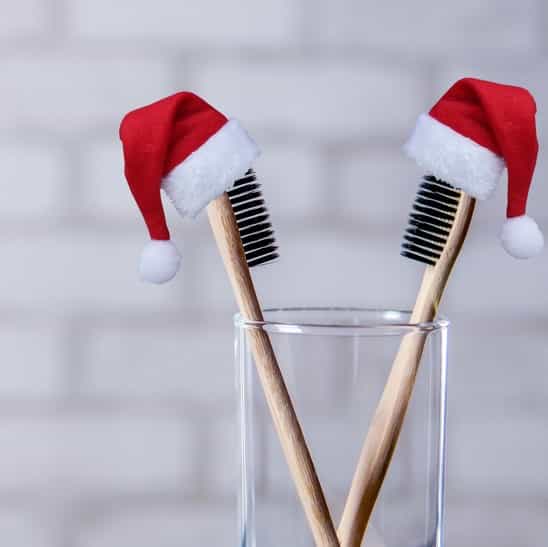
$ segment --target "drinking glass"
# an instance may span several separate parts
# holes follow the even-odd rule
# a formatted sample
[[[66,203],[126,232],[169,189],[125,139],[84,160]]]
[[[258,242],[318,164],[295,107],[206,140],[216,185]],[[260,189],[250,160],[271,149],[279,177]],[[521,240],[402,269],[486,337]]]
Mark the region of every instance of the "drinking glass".
[[[312,547],[314,543],[267,409],[247,337],[249,329],[261,329],[268,333],[302,427],[335,524],[339,522],[361,447],[403,336],[424,336],[425,343],[416,383],[397,446],[369,524],[363,545],[370,547],[443,547],[445,448],[448,320],[443,319],[421,324],[410,324],[410,312],[393,310],[336,308],[285,308],[265,310],[263,322],[246,321],[239,314],[235,318],[236,353],[239,403],[240,463],[239,507],[241,547]]]

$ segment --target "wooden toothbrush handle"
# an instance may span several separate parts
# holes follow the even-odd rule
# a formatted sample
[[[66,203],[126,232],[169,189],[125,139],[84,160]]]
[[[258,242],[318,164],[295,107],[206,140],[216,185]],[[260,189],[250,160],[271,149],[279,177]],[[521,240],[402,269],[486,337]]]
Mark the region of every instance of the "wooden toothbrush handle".
[[[407,334],[402,340],[379,403],[373,417],[364,443],[362,447],[357,466],[346,501],[338,532],[341,547],[360,547],[363,537],[395,448],[412,393],[426,338],[422,332]],[[431,306],[432,312],[420,319],[412,318],[411,323],[429,321],[428,316],[433,317],[435,307]],[[427,282],[432,269],[428,268],[423,279],[423,288]]]
[[[267,333],[261,328],[247,330],[248,339],[262,386],[282,448],[312,532],[317,547],[338,547],[339,543],[326,501],[289,394]],[[231,203],[226,193],[208,204],[207,211],[212,230],[232,286],[242,316],[249,320],[262,321],[263,317],[245,257]]]
[[[421,331],[407,334],[402,340],[379,403],[373,416],[359,459],[338,530],[338,534],[341,547],[360,547],[364,534],[393,454],[413,390],[427,335]],[[442,254],[435,267],[428,266],[425,271],[410,321],[414,324],[428,322],[434,319],[451,271],[466,236],[471,220],[476,200],[462,192],[451,231]]]

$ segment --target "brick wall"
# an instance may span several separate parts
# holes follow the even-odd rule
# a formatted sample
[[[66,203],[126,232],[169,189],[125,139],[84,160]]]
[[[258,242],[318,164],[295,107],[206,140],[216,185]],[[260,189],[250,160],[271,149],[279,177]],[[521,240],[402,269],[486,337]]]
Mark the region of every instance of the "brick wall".
[[[437,2],[433,0],[367,2],[291,0],[181,2],[133,0],[1,0],[0,27],[0,183],[7,198],[0,200],[0,374],[0,542],[11,547],[136,547],[188,545],[198,536],[201,544],[230,544],[235,541],[232,438],[226,431],[234,412],[230,314],[235,308],[204,217],[192,225],[169,215],[185,256],[182,275],[164,288],[142,286],[133,268],[145,234],[123,182],[117,124],[125,111],[182,88],[192,88],[243,121],[266,152],[258,165],[284,257],[276,267],[276,287],[263,270],[255,275],[265,305],[334,304],[409,306],[422,269],[397,257],[399,240],[420,171],[403,158],[399,148],[415,119],[457,76],[472,75],[528,85],[538,97],[540,139],[548,138],[548,72],[547,11],[544,0]],[[505,190],[503,184],[492,201],[478,207],[473,231],[445,300],[444,311],[453,321],[449,446],[448,547],[479,545],[539,547],[545,545],[548,503],[547,440],[548,292],[546,292],[547,257],[524,263],[509,260],[495,241],[504,214]],[[547,227],[548,161],[541,155],[530,206],[531,214]]]

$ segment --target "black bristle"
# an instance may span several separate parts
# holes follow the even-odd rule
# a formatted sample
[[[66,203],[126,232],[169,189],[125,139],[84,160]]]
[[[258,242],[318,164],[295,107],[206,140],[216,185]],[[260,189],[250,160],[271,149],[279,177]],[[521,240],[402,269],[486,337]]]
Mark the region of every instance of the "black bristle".
[[[266,209],[263,205],[263,200],[257,200],[255,201],[246,203],[235,207],[235,214],[237,222],[247,219],[251,217],[255,217],[259,215],[266,214]]]
[[[449,231],[451,227],[450,223],[443,221],[438,218],[433,217],[425,214],[411,213],[410,218],[427,225],[431,225],[440,229],[440,231]]]
[[[413,211],[410,215],[409,224],[403,237],[401,255],[434,267],[443,252],[450,232],[460,200],[461,192],[445,182],[432,176],[425,176],[419,187],[413,207]]]
[[[441,255],[441,251],[431,251],[421,245],[419,246],[414,244],[404,243],[402,245],[402,249],[412,251],[419,252],[426,257],[428,257],[437,260]]]
[[[405,232],[412,237],[419,237],[423,239],[428,239],[436,243],[445,244],[446,238],[436,236],[432,232],[419,227],[409,227]]]
[[[235,182],[233,186],[227,193],[233,209],[248,266],[252,267],[271,262],[279,257],[273,231],[269,219],[269,215],[254,171],[250,169],[246,172],[245,176]]]
[[[264,256],[266,251],[262,248],[259,249],[251,251],[246,251],[246,259],[249,261],[255,260],[260,258]],[[273,253],[277,251],[277,247],[275,245],[271,245],[267,248],[269,249],[268,253]]]
[[[243,188],[247,191],[242,194],[238,194],[229,198],[235,210],[236,205],[243,203],[252,199],[256,199],[261,198],[262,194],[258,189],[259,185],[255,184],[256,185],[251,185],[247,188]]]
[[[271,230],[271,224],[268,222],[263,222],[261,223],[255,224],[248,228],[240,228],[239,232],[243,243],[249,238],[256,237],[256,235],[265,231]]]
[[[256,250],[259,250],[266,246],[275,246],[275,239],[271,237],[269,238],[262,239],[252,242],[248,243],[244,245],[244,249],[246,253]]]
[[[262,240],[268,238],[273,237],[274,233],[269,224],[265,224],[266,227],[263,229],[258,229],[252,233],[240,238],[245,248],[245,246],[256,241]]]
[[[263,265],[274,261],[278,259],[279,258],[279,254],[275,252],[270,253],[259,258],[254,260],[249,260],[248,258],[248,266],[251,268],[255,266]]]
[[[247,183],[256,181],[256,177],[255,173],[253,169],[248,169],[243,177],[242,177],[234,182],[233,186],[228,192],[229,194],[234,191],[234,189]]]
[[[254,225],[265,222],[269,220],[269,216],[266,212],[265,214],[255,217],[244,220],[238,221],[237,223],[240,230],[241,237],[245,228],[250,227],[250,231],[254,231]]]
[[[404,239],[412,244],[417,245],[423,247],[425,246],[440,253],[443,251],[443,246],[437,244],[425,239],[412,236],[413,235],[405,234]]]
[[[424,180],[429,182],[433,182],[445,187],[450,188],[454,190],[454,187],[448,183],[432,175],[427,175],[423,177]]]
[[[246,194],[251,191],[257,190],[260,188],[260,184],[256,183],[248,183],[250,184],[241,185],[237,187],[233,187],[232,189],[227,192],[231,200],[243,195],[245,197]]]
[[[416,261],[422,262],[426,264],[431,266],[435,266],[436,265],[436,261],[426,258],[418,254],[417,254],[403,250],[400,254],[405,257],[409,258]]]
[[[452,201],[458,201],[458,192],[452,189],[448,189],[435,184],[429,183],[424,181],[419,187],[435,194],[442,199],[445,197]]]
[[[415,202],[428,207],[432,207],[437,210],[446,212],[452,214],[457,210],[455,206],[448,205],[442,200],[438,199],[436,195],[428,195],[428,197],[425,197],[419,192]]]
[[[413,206],[414,210],[420,213],[435,217],[441,220],[450,221],[454,218],[452,214],[447,214],[442,211],[434,205],[433,207],[420,205],[420,202],[417,198]]]

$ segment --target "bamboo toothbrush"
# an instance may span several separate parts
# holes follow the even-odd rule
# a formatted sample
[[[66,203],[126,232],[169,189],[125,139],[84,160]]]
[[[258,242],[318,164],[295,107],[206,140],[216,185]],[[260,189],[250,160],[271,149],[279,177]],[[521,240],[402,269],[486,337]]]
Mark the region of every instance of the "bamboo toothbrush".
[[[363,446],[338,531],[341,547],[359,547],[393,453],[410,400],[426,338],[426,334],[410,333],[403,338]],[[475,199],[433,177],[425,177],[418,193],[410,220],[410,225],[404,237],[402,255],[427,264],[410,322],[416,324],[432,321],[435,316],[452,268],[466,236],[474,209]]]
[[[476,199],[486,199],[492,194],[505,167],[508,171],[508,186],[507,219],[501,230],[501,244],[510,255],[522,259],[537,255],[543,248],[543,235],[534,220],[526,214],[526,204],[538,153],[535,117],[536,105],[531,93],[524,88],[464,77],[455,83],[441,98],[428,113],[420,116],[413,133],[405,148],[408,155],[433,176],[425,177],[418,192],[402,247],[402,255],[427,264],[411,318],[411,323],[420,324],[434,319],[451,271],[468,231]],[[360,544],[392,456],[411,396],[426,337],[425,333],[410,333],[403,338],[361,452],[339,528],[339,536],[342,547],[356,547]]]
[[[154,283],[164,283],[175,277],[180,265],[180,254],[171,240],[159,191],[164,190],[182,216],[195,216],[206,207],[210,223],[241,313],[246,320],[262,321],[262,313],[248,267],[271,261],[278,256],[273,234],[255,176],[249,169],[260,150],[238,121],[228,118],[194,93],[183,91],[128,113],[120,124],[120,137],[123,143],[126,179],[147,226],[150,238],[143,251],[139,268],[141,279]],[[316,544],[322,547],[336,547],[338,543],[334,526],[302,431],[267,333],[259,328],[248,332],[251,349],[273,421]]]
[[[269,262],[278,256],[264,203],[253,173],[249,171],[245,178],[235,183],[234,188],[211,202],[206,208],[211,227],[228,275],[241,313],[247,320],[262,321],[263,316],[248,267]],[[258,327],[247,332],[258,373],[272,418],[317,546],[333,547],[339,545],[328,507],[299,423],[267,333]]]

